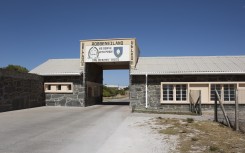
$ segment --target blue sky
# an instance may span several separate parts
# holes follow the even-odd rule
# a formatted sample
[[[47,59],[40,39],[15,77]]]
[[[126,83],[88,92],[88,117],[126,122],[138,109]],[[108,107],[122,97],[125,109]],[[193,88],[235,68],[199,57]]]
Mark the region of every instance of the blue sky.
[[[245,0],[152,0],[148,1],[136,0],[96,0],[90,1],[86,0],[0,0],[0,68],[9,64],[15,64],[25,66],[30,70],[47,60],[51,58],[79,58],[79,41],[85,39],[112,38],[127,38],[136,37],[141,51],[141,56],[193,56],[216,55],[245,55]],[[106,71],[105,74],[104,82],[108,84],[118,84],[123,85],[128,84],[128,71]]]

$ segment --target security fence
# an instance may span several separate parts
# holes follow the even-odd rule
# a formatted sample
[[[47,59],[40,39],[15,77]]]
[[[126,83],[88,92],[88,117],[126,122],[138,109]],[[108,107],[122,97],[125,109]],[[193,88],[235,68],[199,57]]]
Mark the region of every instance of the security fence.
[[[236,130],[241,130],[239,131],[245,132],[245,103],[244,105],[245,99],[245,89],[238,89],[237,91],[236,89],[235,96],[236,94],[235,102],[229,102],[222,100],[224,99],[222,95],[219,95],[218,91],[216,91],[216,95],[214,109],[214,115],[215,121],[222,123]]]
[[[190,100],[190,111],[199,115],[202,115],[202,111],[201,100],[201,90],[190,90],[189,98]]]

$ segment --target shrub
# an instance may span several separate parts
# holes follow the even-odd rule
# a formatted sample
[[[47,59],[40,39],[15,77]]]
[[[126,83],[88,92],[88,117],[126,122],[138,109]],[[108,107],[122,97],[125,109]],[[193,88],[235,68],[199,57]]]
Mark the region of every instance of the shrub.
[[[13,65],[12,64],[8,65],[8,66],[3,68],[3,69],[13,71],[22,72],[27,73],[30,71],[28,69],[22,66],[18,65]]]
[[[189,123],[193,123],[194,121],[194,119],[192,118],[187,118],[187,122]]]

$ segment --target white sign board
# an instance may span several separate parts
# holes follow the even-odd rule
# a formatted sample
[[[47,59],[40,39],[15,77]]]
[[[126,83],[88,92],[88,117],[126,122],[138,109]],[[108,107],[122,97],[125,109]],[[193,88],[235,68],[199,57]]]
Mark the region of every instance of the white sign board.
[[[109,45],[107,46],[86,46],[85,51],[85,56],[84,54],[85,60],[85,62],[110,62],[125,61],[129,61],[130,59],[130,49],[129,45]]]

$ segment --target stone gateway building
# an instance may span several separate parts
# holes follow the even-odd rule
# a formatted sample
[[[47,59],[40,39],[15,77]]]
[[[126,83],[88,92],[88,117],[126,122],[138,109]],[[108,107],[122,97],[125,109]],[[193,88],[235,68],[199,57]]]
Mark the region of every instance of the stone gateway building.
[[[51,59],[45,62],[34,69],[29,73],[34,73],[44,77],[44,88],[46,100],[46,105],[59,106],[78,106],[83,107],[102,103],[103,70],[124,69],[129,69],[130,106],[134,106],[137,108],[146,108],[166,110],[175,109],[184,110],[189,109],[190,104],[197,99],[196,94],[192,94],[198,91],[202,106],[206,108],[213,106],[216,89],[225,103],[226,104],[234,104],[237,89],[245,89],[245,56],[199,56],[177,57],[140,57],[140,51],[137,42],[135,38],[130,38],[126,39],[112,39],[90,40],[82,40],[80,43],[80,59]]]

